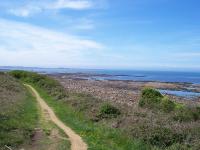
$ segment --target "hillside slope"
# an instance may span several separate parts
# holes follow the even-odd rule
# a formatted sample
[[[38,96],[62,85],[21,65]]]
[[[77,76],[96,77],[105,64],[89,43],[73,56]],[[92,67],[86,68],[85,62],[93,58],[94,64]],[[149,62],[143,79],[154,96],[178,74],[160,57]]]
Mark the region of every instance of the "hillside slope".
[[[200,105],[192,107],[181,103],[176,102],[168,97],[164,96],[157,90],[150,88],[141,89],[141,94],[135,107],[129,107],[126,105],[122,105],[106,102],[103,100],[84,93],[73,93],[63,88],[60,83],[48,76],[26,71],[14,71],[9,74],[20,80],[33,86],[38,91],[40,95],[53,110],[60,120],[79,134],[87,142],[89,150],[134,150],[157,149],[174,150],[178,149],[182,150],[199,150],[200,146],[199,144],[200,134]]]
[[[37,108],[31,96],[22,85],[13,78],[10,76],[4,73],[0,73],[0,147],[2,148],[6,146],[9,146],[16,147],[29,139],[35,127],[37,122],[38,116]]]
[[[0,72],[0,150],[6,150],[10,148],[14,150],[20,149],[37,150],[50,150],[55,149],[64,150],[70,149],[70,145],[68,140],[64,133],[59,129],[53,123],[49,121],[47,116],[40,110],[35,99],[32,95],[30,91],[29,91],[18,81],[9,75],[5,73]]]

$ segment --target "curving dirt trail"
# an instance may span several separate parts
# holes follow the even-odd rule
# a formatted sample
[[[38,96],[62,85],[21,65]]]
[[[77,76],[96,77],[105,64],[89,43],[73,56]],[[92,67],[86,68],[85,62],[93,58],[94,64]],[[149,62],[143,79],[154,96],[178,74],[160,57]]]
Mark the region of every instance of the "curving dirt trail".
[[[60,120],[57,117],[53,111],[47,104],[40,96],[38,92],[31,86],[27,84],[24,85],[29,88],[30,88],[30,89],[33,93],[40,106],[44,111],[48,113],[49,116],[52,121],[53,122],[60,128],[64,131],[67,136],[68,136],[71,143],[71,150],[87,150],[87,146],[79,135],[75,133],[72,129],[68,127]]]

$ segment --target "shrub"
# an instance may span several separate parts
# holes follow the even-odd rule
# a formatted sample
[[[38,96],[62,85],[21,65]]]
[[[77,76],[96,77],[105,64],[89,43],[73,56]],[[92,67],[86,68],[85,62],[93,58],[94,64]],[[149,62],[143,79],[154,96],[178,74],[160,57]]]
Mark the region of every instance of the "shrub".
[[[150,88],[145,88],[142,90],[141,97],[139,102],[139,106],[143,107],[147,107],[148,108],[161,110],[165,112],[170,112],[176,110],[181,110],[186,107],[185,106],[185,105],[177,103],[176,103],[171,100],[166,96],[164,96],[158,91],[154,89]]]
[[[119,109],[114,106],[113,106],[110,104],[107,103],[103,104],[100,108],[100,115],[99,116],[103,118],[116,117],[116,116],[121,114]]]
[[[151,107],[156,107],[161,101],[161,100],[163,97],[163,95],[158,91],[154,89],[150,88],[145,88],[142,90],[141,97],[139,103],[139,104],[142,108],[143,106],[153,108]]]
[[[200,119],[200,112],[199,107],[193,108],[184,107],[184,108],[176,110],[176,111],[173,118],[175,121],[187,122],[188,121],[196,121]]]
[[[28,83],[34,84],[40,87],[45,89],[48,94],[52,96],[57,100],[64,99],[66,97],[67,97],[66,91],[64,89],[57,81],[52,79],[45,75],[38,74],[33,72],[24,71],[20,71],[16,70],[17,71],[11,71],[10,74],[14,77]]]
[[[173,131],[169,128],[164,127],[160,126],[140,125],[139,126],[135,128],[134,127],[132,132],[134,137],[134,138],[138,138],[142,140],[146,143],[150,144],[154,146],[165,148],[170,146],[174,144],[175,143],[182,143],[185,137],[184,133],[177,133]]]
[[[176,104],[167,97],[166,96],[162,98],[160,105],[161,109],[165,112],[170,112],[174,110],[176,105]]]
[[[172,145],[173,143],[182,142],[183,138],[183,135],[179,134],[181,135],[175,133],[169,129],[167,128],[157,127],[159,128],[156,128],[153,130],[151,135],[148,135],[150,136],[146,139],[153,145],[156,145],[160,147],[167,147]]]
[[[172,145],[165,150],[193,150],[191,149],[187,146],[182,144],[176,143]]]
[[[175,103],[175,110],[180,110],[185,108],[186,106],[183,104],[179,103]]]

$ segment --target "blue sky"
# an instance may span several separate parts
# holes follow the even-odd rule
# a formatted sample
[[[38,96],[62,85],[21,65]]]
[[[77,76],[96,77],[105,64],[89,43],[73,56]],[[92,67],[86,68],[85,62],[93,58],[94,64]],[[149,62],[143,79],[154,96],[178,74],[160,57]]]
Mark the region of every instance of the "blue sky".
[[[200,0],[118,0],[44,0],[40,1],[36,0],[6,0],[0,2],[0,66],[26,66],[49,67],[60,67],[121,69],[180,70],[200,70],[200,8]]]

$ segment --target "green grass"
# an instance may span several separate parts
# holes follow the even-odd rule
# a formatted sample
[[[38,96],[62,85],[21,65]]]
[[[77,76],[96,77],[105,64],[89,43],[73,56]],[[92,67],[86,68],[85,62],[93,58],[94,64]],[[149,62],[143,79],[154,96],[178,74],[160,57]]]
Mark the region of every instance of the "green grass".
[[[114,117],[115,118],[119,115],[121,114],[120,110],[114,106],[108,103],[105,103],[100,106],[100,111],[98,116],[96,117],[103,118],[113,118]]]
[[[14,110],[16,111],[9,112],[9,114],[5,114],[1,113],[0,134],[0,147],[2,147],[2,149],[5,145],[9,146],[14,147],[20,146],[18,145],[25,143],[23,142],[29,141],[32,134],[37,123],[38,116],[37,105],[36,107],[36,102],[31,94],[27,91],[26,92],[26,96],[20,101],[20,105],[19,103],[15,106],[18,108]]]
[[[40,94],[42,98],[44,98],[50,107],[52,107],[56,114],[63,122],[69,126],[79,134],[81,135],[88,145],[89,146],[89,150],[136,150],[142,150],[149,149],[149,147],[143,143],[132,139],[127,136],[121,132],[119,130],[110,128],[96,124],[91,121],[85,119],[83,114],[79,112],[74,111],[74,109],[70,106],[65,103],[67,102],[61,101],[56,101],[50,96],[42,89],[35,85],[33,85]]]
[[[115,103],[111,103],[112,107],[105,107],[105,110],[101,111],[104,101],[93,97],[84,93],[66,93],[62,86],[56,81],[47,76],[39,75],[35,73],[27,73],[23,71],[21,77],[19,70],[17,74],[18,79],[28,83],[35,87],[40,94],[53,109],[57,115],[65,124],[69,126],[79,134],[81,135],[88,145],[90,150],[130,150],[153,149],[165,149],[169,150],[180,149],[190,149],[198,150],[200,147],[199,141],[200,137],[200,111],[199,107],[194,108],[190,108],[186,105],[180,104],[164,96],[154,89],[144,89],[142,92],[139,104],[140,107],[136,107],[133,109],[130,107],[118,105]],[[99,113],[102,112],[110,115],[110,109],[113,115],[113,106],[121,111],[114,117],[98,118]],[[60,95],[66,95],[60,99],[59,100]],[[117,126],[119,122],[120,126]],[[117,112],[114,108],[115,113]]]
[[[71,105],[67,103],[69,97],[68,93],[65,92],[63,87],[56,81],[46,76],[35,73],[23,71],[11,71],[10,74],[20,80],[27,83],[31,84],[39,92],[41,96],[47,103],[51,107],[52,107],[57,116],[66,124],[74,130],[80,135],[81,135],[88,145],[90,150],[142,150],[149,149],[149,146],[145,145],[144,143],[134,139],[121,131],[117,129],[110,128],[100,124],[94,122],[90,120],[80,111],[76,111]],[[78,98],[78,95],[75,94],[75,97]]]
[[[8,73],[17,79],[21,79],[19,80],[29,83],[35,83],[40,87],[44,89],[47,93],[53,97],[54,97],[55,100],[62,100],[66,98],[67,96],[67,94],[64,89],[60,85],[57,81],[53,80],[47,76],[45,75],[41,75],[33,72],[21,71],[16,70]]]
[[[38,123],[38,127],[42,129],[44,134],[42,140],[44,141],[38,141],[38,150],[44,150],[48,149],[50,145],[58,145],[55,147],[59,150],[70,150],[71,144],[69,140],[68,141],[68,136],[65,134],[63,130],[62,130],[51,121],[50,122],[49,118],[46,118],[44,113],[39,105],[40,104],[36,104],[38,105],[38,110],[40,115],[39,116]],[[52,140],[51,134],[53,130],[56,131],[59,137],[58,138],[57,137],[55,142],[55,136],[56,135],[52,135],[54,136]],[[60,138],[61,137],[63,138]]]
[[[156,110],[154,109],[157,109],[167,113],[175,110],[175,109],[180,107],[181,105],[169,99],[169,97],[165,96],[164,96],[157,90],[150,88],[146,88],[142,89],[141,95],[139,103],[139,106],[148,108]]]
[[[154,89],[150,88],[145,88],[142,90],[141,97],[139,102],[139,106],[144,107],[150,108],[155,110],[156,109],[160,110],[166,113],[173,112],[174,114],[173,118],[175,121],[186,122],[192,121],[196,121],[200,119],[200,107],[189,107],[185,105],[175,102],[169,99],[169,97],[165,96],[164,96],[158,91]]]
[[[45,119],[41,112],[35,98],[32,94],[30,90],[26,89],[22,84],[22,83],[6,73],[0,72],[0,150],[7,150],[6,146],[7,146],[13,149],[33,149],[32,143],[34,142],[34,147],[37,147],[38,150],[45,150],[52,145],[56,145],[58,150],[70,149],[70,142],[66,139],[59,139],[60,136],[67,138],[63,131],[61,130],[55,125],[51,122]],[[36,134],[36,128],[41,130],[39,139],[32,141],[32,137]],[[50,135],[53,130],[56,131],[59,137],[58,138],[52,137]]]

